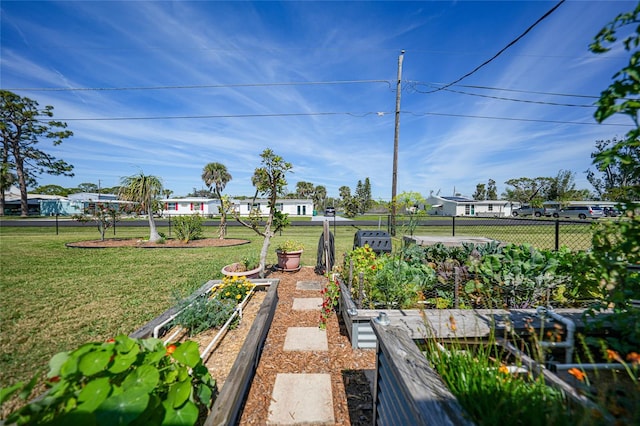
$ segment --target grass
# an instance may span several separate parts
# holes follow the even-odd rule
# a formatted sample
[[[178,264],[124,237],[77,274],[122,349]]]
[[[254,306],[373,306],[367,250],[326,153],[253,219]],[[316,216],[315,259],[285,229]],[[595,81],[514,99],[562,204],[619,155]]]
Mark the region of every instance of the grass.
[[[87,341],[106,340],[120,333],[130,333],[176,303],[178,297],[184,297],[210,279],[221,279],[221,267],[250,255],[259,255],[263,238],[244,227],[228,226],[228,237],[246,239],[252,243],[233,247],[190,249],[186,250],[122,248],[114,249],[73,249],[65,247],[65,243],[100,238],[95,226],[61,227],[57,236],[54,227],[10,227],[5,223],[0,229],[0,248],[2,252],[0,286],[2,305],[0,312],[0,388],[31,377],[38,372],[44,372],[49,358],[57,352],[71,349]],[[290,226],[271,240],[267,264],[276,264],[275,243],[287,239],[297,239],[305,245],[302,265],[315,266],[318,244],[322,231],[320,226]],[[330,226],[335,235],[336,264],[341,264],[345,253],[351,249],[358,226]],[[148,238],[148,227],[121,227],[116,228],[117,238]],[[422,227],[415,230],[416,235],[451,235],[451,227]],[[205,238],[217,237],[217,227],[205,226]],[[525,240],[534,234],[518,233],[518,238]],[[159,227],[159,231],[168,235],[168,227]],[[400,246],[400,239],[393,239],[394,248]],[[503,228],[501,232],[508,233],[508,227],[484,227],[489,228]],[[114,237],[111,229],[107,231],[107,238]],[[398,226],[398,236],[403,235],[403,228]],[[382,229],[386,230],[386,223],[382,222]]]

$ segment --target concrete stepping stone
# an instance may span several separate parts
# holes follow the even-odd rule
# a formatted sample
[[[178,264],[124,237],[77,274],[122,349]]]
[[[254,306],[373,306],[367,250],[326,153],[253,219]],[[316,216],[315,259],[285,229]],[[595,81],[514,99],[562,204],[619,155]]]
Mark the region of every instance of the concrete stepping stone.
[[[285,425],[308,424],[320,425],[327,424],[335,424],[332,396],[331,374],[307,374],[279,373],[276,377],[269,410],[267,425]]]
[[[318,327],[288,327],[286,335],[283,350],[288,351],[328,351],[328,343],[326,330],[323,330]]]
[[[316,281],[308,280],[306,281],[298,281],[296,284],[296,289],[299,290],[314,290],[318,291],[322,289],[322,282],[320,281]]]
[[[294,298],[293,300],[292,309],[302,311],[314,310],[318,310],[322,306],[323,300],[322,298]]]

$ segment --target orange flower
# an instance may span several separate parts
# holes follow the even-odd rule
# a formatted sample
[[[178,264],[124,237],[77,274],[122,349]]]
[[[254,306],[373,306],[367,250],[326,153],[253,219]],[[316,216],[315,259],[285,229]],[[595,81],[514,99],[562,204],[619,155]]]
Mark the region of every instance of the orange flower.
[[[453,331],[455,332],[457,329],[457,325],[455,319],[453,315],[450,315],[449,320],[449,328]]]
[[[505,374],[509,374],[509,370],[507,366],[503,364],[501,364],[498,370],[501,373]]]
[[[631,362],[633,365],[637,365],[640,364],[640,354],[639,354],[635,352],[632,352],[628,354],[627,353],[626,360]]]
[[[582,371],[576,368],[570,368],[567,372],[578,380],[582,382],[586,378],[586,374]]]
[[[611,361],[612,360],[614,360],[618,362],[622,362],[622,359],[619,354],[615,351],[608,349],[606,350],[607,354],[607,359]]]
[[[176,345],[172,344],[166,347],[166,355],[170,355],[174,353],[177,347]]]

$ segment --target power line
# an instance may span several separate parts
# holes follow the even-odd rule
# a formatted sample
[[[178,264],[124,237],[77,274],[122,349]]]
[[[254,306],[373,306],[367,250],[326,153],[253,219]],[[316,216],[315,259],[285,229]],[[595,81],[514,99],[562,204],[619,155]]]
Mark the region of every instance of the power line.
[[[378,111],[374,112],[320,112],[298,113],[280,113],[258,114],[230,114],[208,115],[165,116],[131,117],[108,117],[64,118],[56,118],[57,121],[120,121],[133,120],[137,121],[150,120],[202,119],[251,118],[290,117],[321,116],[331,116],[346,115],[358,118],[364,118],[372,115],[381,116],[394,114],[393,112],[383,111]],[[561,124],[633,127],[634,126],[630,124],[603,123],[551,120],[505,117],[471,115],[447,113],[427,112],[400,111],[404,114],[410,114],[416,116],[424,116],[428,115],[437,116],[444,116],[464,118],[485,119],[512,121],[535,122]]]
[[[132,87],[114,87],[84,88],[9,88],[4,90],[17,91],[35,91],[52,92],[75,91],[130,91],[153,90],[193,89],[220,88],[255,87],[288,86],[311,85],[328,85],[351,84],[386,83],[390,88],[392,83],[388,80],[340,80],[336,81],[304,82],[286,82],[264,83],[229,84],[207,85],[186,85],[164,86]]]
[[[309,116],[321,116],[344,115],[348,115],[360,118],[370,115],[379,115],[380,112],[355,113],[351,112],[312,112],[308,113],[278,113],[256,114],[231,114],[209,115],[196,115],[174,116],[158,116],[136,117],[101,117],[69,118],[56,118],[57,121],[107,121],[146,120],[164,120],[187,119],[205,119],[228,118],[249,118],[272,117],[286,117]],[[382,115],[387,114],[382,112]]]
[[[457,83],[470,76],[491,62],[499,56],[505,51],[520,40],[536,26],[550,15],[562,4],[567,0],[560,0],[557,4],[530,26],[521,34],[516,38],[510,42],[508,44],[492,57],[484,62],[473,70],[464,75],[456,80],[441,87],[431,92],[426,93],[432,93],[443,90]]]
[[[524,90],[515,89],[499,88],[490,87],[486,86],[468,85],[458,85],[461,87],[482,89],[503,91],[523,93],[538,94],[554,96],[571,97],[583,98],[594,99],[599,99],[599,96],[591,95],[571,94],[567,94],[551,92],[530,91]]]
[[[442,90],[453,93],[463,94],[464,95],[480,97],[498,100],[527,103],[546,105],[557,106],[575,107],[588,108],[597,108],[597,106],[592,104],[575,104],[554,102],[544,101],[538,101],[532,100],[511,98],[488,95],[476,93],[473,93],[443,88]],[[421,91],[414,87],[413,90],[419,93],[433,93]]]
[[[423,116],[427,115],[455,117],[468,118],[487,119],[507,121],[539,122],[542,123],[565,124],[580,125],[592,125],[599,126],[606,125],[626,127],[636,127],[631,124],[602,123],[592,122],[560,121],[556,120],[531,119],[523,118],[498,117],[490,116],[469,115],[446,113],[422,112],[420,113],[408,111],[404,111],[402,112],[416,116]]]

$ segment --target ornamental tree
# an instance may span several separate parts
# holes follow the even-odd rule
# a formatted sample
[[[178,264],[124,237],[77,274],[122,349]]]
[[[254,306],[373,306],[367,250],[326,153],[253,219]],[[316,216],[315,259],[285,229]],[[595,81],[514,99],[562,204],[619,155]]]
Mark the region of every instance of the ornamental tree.
[[[90,221],[95,223],[101,235],[101,241],[105,241],[105,236],[106,230],[114,226],[120,217],[118,207],[114,206],[109,203],[94,203],[85,208],[83,214],[75,215],[72,218],[78,221],[85,223]]]
[[[234,215],[237,221],[246,227],[251,229],[264,238],[263,246],[260,255],[260,265],[262,269],[261,275],[263,276],[266,263],[267,254],[270,243],[270,239],[274,236],[276,232],[288,223],[287,216],[276,210],[276,202],[279,195],[283,194],[287,184],[286,175],[292,168],[292,164],[286,161],[280,156],[275,154],[271,149],[267,148],[260,155],[262,159],[260,167],[256,168],[252,177],[252,183],[256,190],[253,198],[252,205],[256,205],[256,200],[259,195],[267,198],[269,212],[263,228],[260,227],[261,221],[261,212],[256,209],[251,210],[248,222],[241,218],[238,210],[234,210]]]

